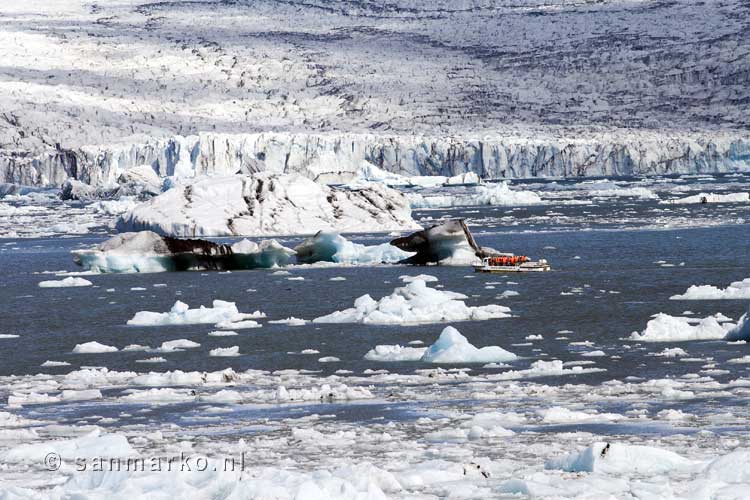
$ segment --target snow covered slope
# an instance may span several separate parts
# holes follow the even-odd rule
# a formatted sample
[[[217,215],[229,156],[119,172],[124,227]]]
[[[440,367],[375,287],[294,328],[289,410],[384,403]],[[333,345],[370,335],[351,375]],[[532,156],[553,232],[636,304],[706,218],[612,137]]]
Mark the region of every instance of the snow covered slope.
[[[249,170],[297,171],[321,180],[338,181],[337,171],[355,172],[364,161],[396,173],[450,175],[472,170],[485,177],[509,177],[715,171],[746,167],[750,157],[749,117],[750,83],[750,5],[742,0],[718,2],[674,2],[663,0],[559,0],[473,1],[375,0],[364,2],[313,0],[303,3],[274,0],[204,0],[200,1],[110,0],[90,2],[40,0],[32,2],[7,2],[0,7],[0,181],[39,185],[60,185],[69,175],[99,186],[114,181],[121,169],[149,163],[162,175]]]

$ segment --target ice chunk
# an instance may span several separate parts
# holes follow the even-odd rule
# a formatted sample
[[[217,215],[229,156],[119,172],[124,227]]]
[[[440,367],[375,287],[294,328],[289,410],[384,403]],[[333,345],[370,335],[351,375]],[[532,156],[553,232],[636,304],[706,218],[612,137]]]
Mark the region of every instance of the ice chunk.
[[[40,458],[53,454],[63,461],[70,461],[80,458],[87,458],[106,457],[111,458],[132,456],[137,453],[128,442],[125,436],[116,434],[104,434],[98,429],[88,434],[75,439],[51,441],[29,444],[23,444],[4,452],[3,460],[11,463],[24,462],[38,463]]]
[[[43,281],[39,282],[38,286],[44,288],[51,288],[74,287],[80,287],[91,286],[92,282],[82,278],[76,277],[67,277],[61,280],[51,280]]]
[[[240,355],[239,350],[239,346],[233,346],[226,348],[218,348],[210,350],[209,355],[213,357],[235,357]]]
[[[726,336],[726,340],[731,341],[737,341],[741,340],[750,341],[750,308],[747,313],[743,314],[738,321],[737,325],[732,328],[728,331]]]
[[[194,391],[185,389],[163,388],[153,388],[145,390],[129,390],[129,394],[125,395],[120,398],[123,402],[132,403],[145,403],[164,404],[186,402],[195,400],[195,396]]]
[[[739,299],[750,299],[750,277],[740,281],[732,282],[727,288],[723,289],[710,285],[693,285],[688,288],[684,294],[680,295],[674,295],[669,298],[672,300],[716,300]]]
[[[460,299],[466,299],[466,296],[458,293],[428,288],[424,280],[415,280],[403,287],[396,288],[393,293],[376,301],[368,295],[360,296],[354,303],[354,307],[314,319],[314,323],[356,323],[379,324],[410,324],[477,320],[484,320],[509,317],[510,309],[501,305],[468,306]]]
[[[103,344],[95,341],[92,341],[81,344],[77,344],[74,348],[72,352],[78,354],[93,354],[100,353],[117,352],[118,350],[116,347]]]
[[[673,452],[653,447],[613,443],[597,442],[581,451],[576,452],[554,459],[548,460],[544,467],[548,469],[559,469],[569,472],[598,472],[607,474],[640,473],[652,475],[666,473],[673,470],[690,470],[698,464]]]
[[[545,203],[536,192],[527,191],[511,190],[506,181],[489,186],[477,186],[467,193],[463,194],[444,194],[424,195],[420,193],[406,193],[412,208],[419,209],[428,209],[491,205],[496,206],[517,206],[540,205]]]
[[[701,193],[683,198],[670,200],[665,200],[660,203],[666,204],[689,204],[740,203],[746,203],[750,202],[750,193],[744,192],[740,192],[738,193],[717,194],[713,193]]]
[[[532,363],[528,369],[524,370],[511,370],[497,374],[493,377],[499,380],[511,380],[540,377],[568,375],[575,375],[589,373],[601,372],[606,370],[599,368],[585,368],[582,366],[572,366],[567,368],[561,360],[553,360],[547,361],[543,360],[539,360]]]
[[[407,361],[420,361],[427,348],[404,347],[400,345],[377,345],[376,347],[365,354],[364,359],[372,361],[386,362]]]
[[[161,363],[166,362],[166,359],[162,357],[152,357],[148,358],[136,360],[136,363]]]
[[[630,340],[650,342],[663,342],[720,339],[726,337],[728,328],[723,325],[714,317],[709,317],[702,319],[695,325],[690,324],[694,321],[690,318],[672,316],[660,313],[647,323],[646,329],[640,333],[635,332],[631,335]]]
[[[200,347],[199,343],[185,339],[176,339],[178,340],[166,341],[162,343],[160,348],[155,351],[159,352],[173,352],[188,349]]]
[[[290,317],[285,319],[275,320],[268,321],[268,323],[273,324],[284,324],[290,326],[304,326],[307,322],[306,320],[294,317]]]
[[[59,367],[70,366],[70,363],[66,362],[54,361],[48,360],[43,363],[39,366],[46,367]]]
[[[352,264],[393,263],[403,260],[413,255],[413,253],[403,251],[387,243],[371,246],[354,243],[336,233],[320,231],[294,248],[298,262],[309,264],[317,262],[330,262]]]
[[[625,417],[619,414],[575,411],[562,407],[550,407],[552,408],[541,409],[536,412],[541,418],[542,422],[548,424],[557,424],[579,422],[605,422],[625,419]]]
[[[442,332],[438,340],[425,351],[421,359],[423,362],[436,363],[487,363],[511,361],[517,359],[516,355],[497,346],[490,346],[478,348],[469,343],[468,339],[453,327],[447,326]]]
[[[412,282],[416,280],[421,280],[427,283],[439,281],[437,277],[430,275],[424,274],[420,274],[415,276],[407,275],[402,275],[398,278],[404,283],[408,283]]]
[[[320,231],[353,232],[382,231],[412,229],[418,227],[411,217],[410,204],[402,194],[381,184],[373,183],[349,190],[328,187],[301,176],[262,172],[248,176],[206,177],[186,186],[177,186],[129,211],[118,220],[117,227],[120,232],[148,229],[164,235],[184,237],[215,236],[252,236],[310,234]]]
[[[133,326],[152,326],[221,323],[229,324],[241,321],[245,319],[258,317],[257,314],[247,314],[239,312],[235,303],[215,299],[211,308],[201,306],[197,309],[190,309],[188,304],[177,300],[169,312],[162,313],[146,311],[137,312],[132,319],[128,320],[127,324]]]

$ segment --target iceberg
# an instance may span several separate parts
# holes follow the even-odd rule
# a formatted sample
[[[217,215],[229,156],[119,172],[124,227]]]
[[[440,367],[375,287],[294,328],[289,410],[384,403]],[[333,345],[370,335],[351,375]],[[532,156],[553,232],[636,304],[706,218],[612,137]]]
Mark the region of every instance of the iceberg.
[[[413,209],[430,209],[477,206],[519,206],[540,205],[545,203],[538,194],[530,191],[515,191],[510,189],[508,183],[503,182],[488,186],[477,186],[467,193],[461,194],[444,194],[424,195],[420,193],[407,193],[407,197]]]
[[[699,462],[694,462],[670,451],[648,446],[613,443],[597,442],[580,451],[571,453],[558,458],[548,460],[545,465],[545,469],[557,469],[569,472],[596,472],[614,474],[621,474],[626,472],[637,473],[661,474],[674,470],[689,470],[701,465]]]
[[[650,342],[663,342],[682,341],[723,339],[727,334],[728,328],[720,322],[720,318],[711,316],[698,320],[685,317],[675,317],[663,313],[659,313],[647,323],[645,330],[639,333],[635,332],[630,336],[631,340]]]
[[[404,347],[400,345],[378,345],[365,354],[364,359],[371,361],[386,362],[417,361],[421,360],[427,348],[409,347]]]
[[[92,249],[73,251],[74,261],[87,270],[105,273],[158,272],[207,269],[216,270],[227,270],[268,268],[287,265],[295,255],[294,251],[281,245],[275,240],[265,240],[259,243],[243,240],[232,245],[226,245],[198,239],[181,239],[163,236],[151,231],[120,233]]]
[[[444,265],[470,265],[479,263],[483,257],[499,254],[496,250],[485,247],[480,247],[476,242],[464,221],[460,219],[455,219],[421,230],[410,235],[394,239],[389,243],[402,251],[416,253],[400,263],[422,265],[430,263],[438,263]]]
[[[91,286],[92,282],[82,278],[76,277],[67,277],[61,280],[51,280],[43,281],[39,282],[38,286],[42,288],[53,288],[76,287],[80,287]]]
[[[261,317],[262,313],[257,312],[250,314],[240,313],[235,303],[219,300],[214,300],[211,308],[201,306],[197,309],[190,309],[188,305],[178,300],[169,311],[164,313],[145,311],[137,312],[131,319],[127,321],[127,325],[134,326],[154,326],[200,324],[215,324],[230,325],[249,319]]]
[[[95,341],[92,341],[81,344],[77,344],[74,348],[72,352],[76,354],[95,354],[102,353],[117,352],[118,350],[116,347],[103,344]]]
[[[119,232],[149,230],[165,235],[179,237],[232,236],[260,236],[310,234],[320,231],[347,232],[389,231],[414,229],[419,227],[412,218],[409,203],[401,193],[382,184],[371,183],[356,189],[348,189],[328,187],[302,176],[265,173],[257,173],[251,176],[243,175],[203,178],[184,186],[177,186],[139,205],[119,218],[116,227]]]
[[[214,357],[236,357],[240,355],[239,350],[239,346],[233,346],[226,348],[218,348],[210,350],[209,356]]]
[[[727,288],[723,289],[710,285],[693,285],[688,288],[684,294],[671,296],[669,300],[721,300],[744,299],[750,299],[750,277],[740,281],[732,282]]]
[[[475,321],[509,317],[510,309],[501,305],[469,306],[461,299],[467,299],[465,295],[458,293],[429,288],[424,280],[416,279],[404,286],[395,289],[393,293],[376,301],[366,294],[355,300],[354,307],[316,318],[313,323],[354,323],[377,324],[411,324],[462,321]]]
[[[388,243],[378,245],[368,246],[351,242],[337,233],[320,231],[294,248],[296,254],[297,262],[307,264],[318,262],[329,262],[350,264],[395,263],[409,258],[413,253],[404,251],[394,247]]]
[[[453,327],[447,326],[442,332],[437,341],[424,352],[421,361],[432,363],[498,363],[516,360],[516,355],[497,346],[490,346],[478,348],[471,344],[466,337]]]
[[[728,331],[725,339],[729,341],[737,341],[739,340],[750,341],[750,308],[747,313],[743,314],[740,318],[736,326],[735,326]]]
[[[738,193],[717,194],[713,193],[703,193],[678,199],[666,200],[662,201],[663,204],[705,204],[728,203],[746,203],[750,202],[750,193],[744,192]]]

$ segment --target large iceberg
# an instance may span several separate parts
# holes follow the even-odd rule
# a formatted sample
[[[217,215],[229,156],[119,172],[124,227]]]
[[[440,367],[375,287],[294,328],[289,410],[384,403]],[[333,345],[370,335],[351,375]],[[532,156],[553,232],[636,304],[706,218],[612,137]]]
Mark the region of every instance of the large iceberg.
[[[723,339],[729,329],[725,324],[724,318],[711,316],[701,319],[696,319],[685,317],[677,317],[662,313],[660,313],[647,323],[646,329],[639,333],[634,332],[629,339],[647,342],[666,342],[700,340],[708,340]]]
[[[750,277],[740,281],[732,282],[727,288],[722,289],[712,285],[693,285],[688,288],[684,294],[671,296],[670,300],[718,300],[741,299],[750,299]]]
[[[404,237],[396,238],[390,244],[406,252],[415,252],[416,254],[404,260],[403,263],[423,265],[429,263],[438,263],[446,265],[470,265],[478,262],[484,257],[499,253],[493,249],[479,246],[463,220],[458,219],[447,221]]]
[[[205,240],[189,239],[179,239],[160,235],[150,231],[142,231],[119,234],[104,242],[94,249],[78,250],[73,251],[75,262],[88,270],[111,273],[176,271],[204,269],[223,270],[266,268],[287,265],[295,255],[294,251],[281,245],[275,240],[265,240],[259,243],[243,240],[232,245],[219,244]]]
[[[501,305],[468,306],[462,301],[468,297],[459,293],[429,288],[423,279],[416,279],[404,286],[395,289],[392,294],[384,297],[377,301],[368,295],[364,295],[355,300],[354,307],[316,318],[313,323],[355,323],[378,324],[411,324],[478,320],[509,317],[510,309]]]
[[[320,231],[353,232],[387,231],[419,228],[412,218],[409,203],[401,193],[381,184],[373,183],[357,189],[344,189],[328,187],[301,176],[263,173],[257,173],[251,176],[242,175],[203,178],[191,184],[175,187],[122,215],[116,224],[119,231],[152,230],[160,234],[181,237],[250,235],[254,236],[308,234]]]
[[[411,257],[413,253],[403,251],[387,243],[369,246],[355,243],[348,240],[337,233],[321,231],[304,241],[295,248],[297,262],[307,264],[318,262],[328,262],[352,264],[377,263],[395,263]]]

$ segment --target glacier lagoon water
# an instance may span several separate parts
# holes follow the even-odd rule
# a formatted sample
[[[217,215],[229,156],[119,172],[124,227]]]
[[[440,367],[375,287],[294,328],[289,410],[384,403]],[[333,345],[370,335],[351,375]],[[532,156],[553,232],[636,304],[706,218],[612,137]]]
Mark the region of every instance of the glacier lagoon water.
[[[73,238],[15,241],[2,247],[5,275],[0,291],[4,334],[20,335],[18,339],[0,339],[5,352],[14,351],[0,366],[0,375],[47,373],[63,373],[79,366],[103,366],[115,370],[217,370],[230,366],[237,370],[305,369],[331,373],[341,369],[356,372],[384,367],[395,372],[412,372],[420,363],[380,363],[363,360],[364,354],[377,344],[403,344],[419,339],[428,345],[438,337],[443,325],[376,326],[359,324],[290,326],[263,322],[263,328],[244,330],[234,337],[208,337],[213,325],[134,327],[125,324],[138,310],[167,311],[178,298],[192,307],[209,306],[214,299],[234,301],[242,312],[262,311],[272,320],[293,316],[309,320],[351,306],[356,298],[367,293],[377,299],[401,285],[399,275],[425,272],[437,276],[445,289],[467,294],[470,306],[497,303],[511,307],[514,317],[483,322],[462,322],[455,325],[475,346],[499,345],[525,358],[513,364],[520,368],[539,358],[568,359],[577,352],[603,348],[609,356],[595,361],[607,372],[579,376],[586,383],[647,372],[649,376],[665,376],[664,360],[647,356],[664,348],[666,344],[646,344],[644,350],[624,349],[622,339],[644,328],[651,315],[662,311],[676,316],[689,309],[701,318],[719,311],[736,320],[748,307],[744,301],[673,301],[668,298],[695,283],[722,286],[750,275],[747,250],[750,246],[750,232],[747,224],[675,230],[499,232],[480,226],[473,228],[481,244],[530,256],[548,258],[555,271],[544,274],[475,274],[471,268],[386,266],[319,268],[291,268],[289,277],[266,270],[226,273],[200,272],[87,276],[93,287],[40,289],[37,282],[55,277],[40,272],[61,270],[76,271],[69,250],[97,242],[102,238]],[[146,366],[135,361],[147,357],[142,351],[85,355],[70,353],[76,344],[93,341],[121,348],[129,344],[156,346],[179,337],[198,342],[202,347],[164,355],[168,362]],[[718,361],[743,354],[743,346],[728,346],[723,342],[693,342],[689,350],[692,356],[712,356]],[[235,358],[208,357],[209,349],[238,345],[243,356]],[[670,374],[677,375],[693,370],[688,362],[668,367]],[[40,368],[46,360],[70,362],[71,367]],[[363,243],[382,241],[385,235],[354,238]],[[336,356],[341,362],[318,363],[319,356]],[[545,339],[524,346],[528,335],[541,335]],[[519,296],[495,298],[506,290],[517,291]],[[316,348],[320,355],[289,354]],[[592,341],[594,346],[569,346],[570,342]],[[487,210],[472,209],[474,217]],[[334,277],[345,277],[346,281],[330,281]],[[743,371],[744,364],[729,369]],[[302,276],[304,281],[287,279]]]

